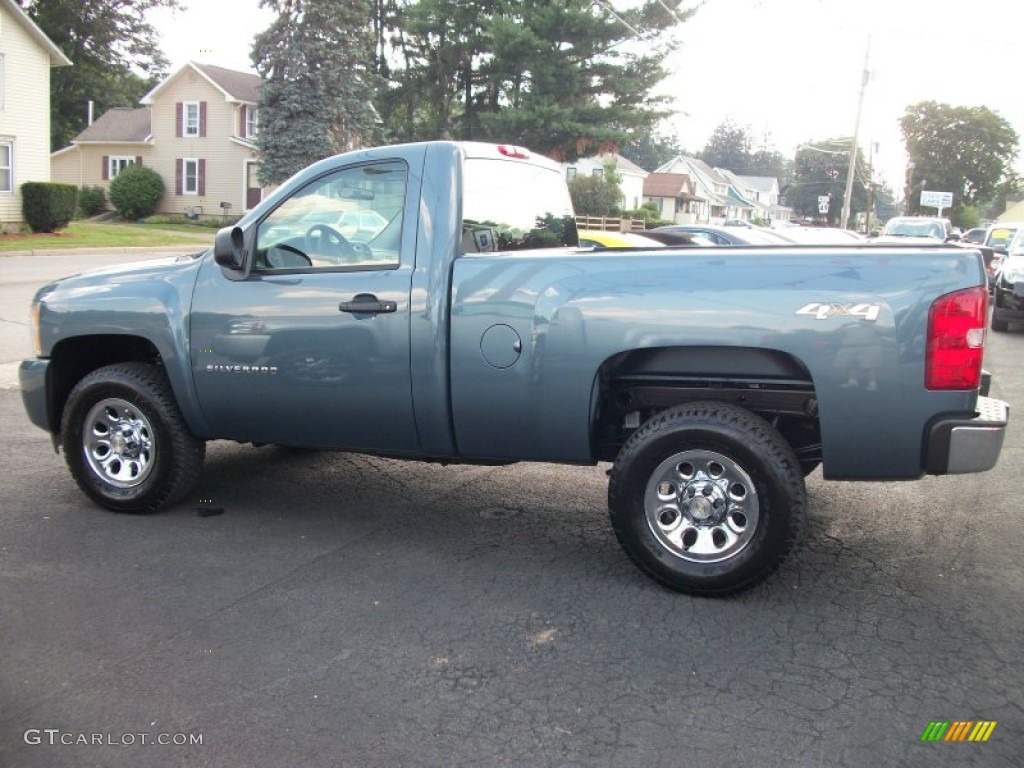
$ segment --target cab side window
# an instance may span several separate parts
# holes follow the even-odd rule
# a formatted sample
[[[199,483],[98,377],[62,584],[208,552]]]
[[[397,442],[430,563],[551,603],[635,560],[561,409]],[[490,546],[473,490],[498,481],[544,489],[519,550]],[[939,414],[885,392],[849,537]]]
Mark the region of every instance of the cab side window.
[[[268,272],[353,269],[385,269],[398,267],[408,172],[404,162],[393,161],[348,167],[318,178],[288,198],[259,223],[256,239],[256,270]]]

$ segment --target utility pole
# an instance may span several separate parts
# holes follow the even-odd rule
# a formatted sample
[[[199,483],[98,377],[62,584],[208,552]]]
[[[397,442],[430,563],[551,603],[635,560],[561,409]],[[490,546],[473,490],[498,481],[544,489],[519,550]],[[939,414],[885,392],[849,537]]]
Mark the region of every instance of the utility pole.
[[[867,184],[867,206],[865,224],[865,235],[870,235],[871,229],[871,220],[873,209],[873,154],[878,148],[878,142],[868,142],[869,154],[867,166],[868,179]]]
[[[856,115],[855,129],[850,154],[841,220],[841,228],[846,229],[848,224],[851,208],[851,201],[856,162],[861,116],[865,90],[870,77],[868,66],[870,43],[869,35],[865,53],[865,57]]]

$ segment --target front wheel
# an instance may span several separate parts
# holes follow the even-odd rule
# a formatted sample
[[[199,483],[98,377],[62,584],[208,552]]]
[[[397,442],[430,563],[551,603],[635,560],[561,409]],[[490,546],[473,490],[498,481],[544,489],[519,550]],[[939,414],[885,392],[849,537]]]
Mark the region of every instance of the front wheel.
[[[78,485],[93,501],[111,510],[126,512],[149,512],[177,501],[194,488],[198,481],[205,455],[205,443],[191,435],[183,420],[164,372],[155,366],[138,363],[124,363],[103,367],[85,376],[74,388],[68,398],[62,420],[62,445],[68,466]]]
[[[620,451],[610,476],[609,503],[612,526],[622,547],[640,569],[659,582],[675,590],[697,595],[722,596],[751,588],[776,570],[793,546],[802,526],[807,504],[801,464],[785,439],[766,420],[736,405],[714,402],[698,402],[673,408],[656,415],[633,434]]]

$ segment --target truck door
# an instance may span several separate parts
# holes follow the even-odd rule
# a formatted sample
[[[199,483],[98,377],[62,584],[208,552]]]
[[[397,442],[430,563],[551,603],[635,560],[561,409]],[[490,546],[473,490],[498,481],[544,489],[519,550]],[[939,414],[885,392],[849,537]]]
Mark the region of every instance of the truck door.
[[[207,259],[196,286],[191,317],[191,365],[199,403],[216,436],[248,441],[403,453],[418,450],[410,383],[409,308],[416,212],[405,162],[389,161],[347,165],[314,179],[249,226],[256,226],[251,273],[242,280]]]

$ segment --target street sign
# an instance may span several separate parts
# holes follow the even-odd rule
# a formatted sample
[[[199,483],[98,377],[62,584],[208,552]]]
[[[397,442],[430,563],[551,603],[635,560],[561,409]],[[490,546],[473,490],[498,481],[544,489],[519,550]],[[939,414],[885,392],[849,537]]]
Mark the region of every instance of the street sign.
[[[820,214],[826,214],[829,212],[829,208],[831,197],[830,195],[819,195],[817,199],[818,199],[818,209]]]
[[[952,207],[953,197],[953,192],[948,192],[932,191],[922,190],[919,204],[923,207],[933,207],[941,209]]]

